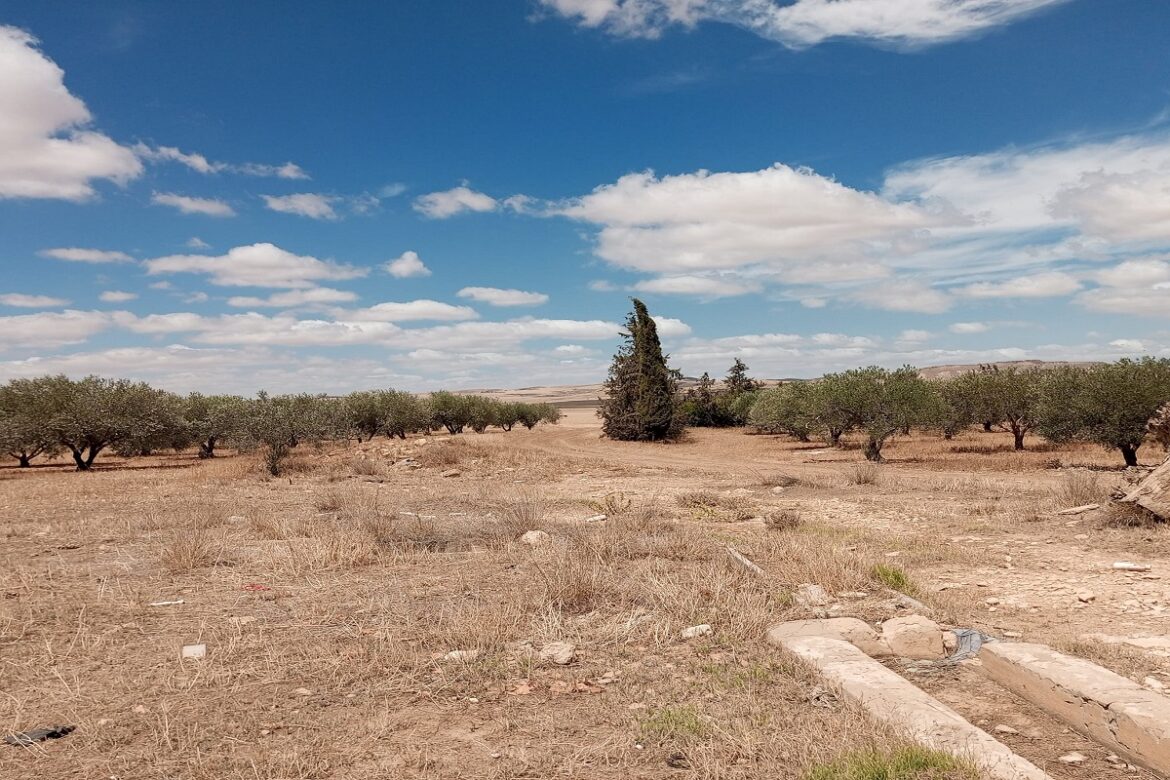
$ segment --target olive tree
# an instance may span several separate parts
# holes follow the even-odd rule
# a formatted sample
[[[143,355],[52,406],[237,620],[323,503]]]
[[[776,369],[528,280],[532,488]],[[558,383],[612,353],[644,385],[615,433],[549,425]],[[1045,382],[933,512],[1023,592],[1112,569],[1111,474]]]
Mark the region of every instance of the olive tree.
[[[824,392],[832,397],[834,410],[840,413],[849,426],[863,430],[867,436],[864,452],[866,459],[877,462],[882,460],[882,450],[888,439],[900,431],[921,423],[928,418],[931,409],[932,395],[929,383],[919,376],[917,369],[906,366],[893,371],[878,367],[861,368],[826,376]]]
[[[1170,451],[1170,402],[1161,408],[1151,419],[1148,424],[1148,429],[1149,435],[1165,449]]]
[[[430,405],[432,417],[436,425],[444,427],[451,434],[459,434],[471,423],[472,404],[469,397],[455,394],[447,391],[439,391],[430,395]]]
[[[969,427],[978,419],[977,414],[978,410],[977,399],[972,395],[970,384],[952,379],[941,379],[931,383],[933,394],[934,406],[931,423],[943,432],[944,439],[950,440],[958,433]]]
[[[208,396],[198,393],[191,393],[186,399],[184,410],[184,417],[191,436],[198,446],[199,450],[198,457],[204,459],[215,457],[217,447],[222,441],[238,440],[244,431],[250,404],[242,397],[226,395],[214,395]]]
[[[801,442],[809,442],[810,435],[818,424],[813,405],[813,388],[808,382],[791,382],[759,392],[748,416],[749,423],[761,431],[791,435]]]
[[[15,379],[0,388],[0,451],[17,460],[20,467],[27,468],[33,459],[39,456],[51,457],[60,452],[62,447],[47,426],[49,411],[37,380]]]
[[[1040,395],[1040,386],[1044,371],[1011,368],[1001,369],[993,365],[963,375],[953,380],[957,392],[966,395],[970,400],[976,419],[989,422],[995,427],[1012,433],[1015,450],[1024,450],[1025,435],[1036,427]]]
[[[1149,430],[1149,421],[1170,398],[1170,360],[1147,357],[1137,361],[1126,359],[1113,363],[1084,368],[1066,367],[1046,372],[1040,384],[1037,430],[1050,441],[1060,442],[1074,440],[1094,443],[1120,451],[1127,466],[1138,466],[1137,453]]]
[[[383,405],[382,428],[387,436],[405,439],[408,434],[431,431],[432,425],[432,412],[427,402],[412,394],[403,391],[389,390],[382,394]]]

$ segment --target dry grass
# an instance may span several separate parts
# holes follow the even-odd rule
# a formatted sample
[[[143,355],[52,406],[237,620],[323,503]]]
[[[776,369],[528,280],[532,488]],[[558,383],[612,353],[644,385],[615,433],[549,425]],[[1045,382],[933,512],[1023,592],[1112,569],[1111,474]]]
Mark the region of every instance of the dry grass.
[[[872,463],[861,463],[856,464],[846,471],[846,480],[848,484],[861,486],[872,485],[878,485],[880,473],[878,466]]]
[[[710,490],[694,490],[679,495],[674,499],[679,506],[689,511],[694,518],[719,522],[740,522],[754,516],[754,506],[742,497],[722,495]]]
[[[166,539],[159,555],[159,560],[163,567],[172,573],[182,573],[205,568],[230,564],[231,558],[227,537],[222,528],[222,520],[212,506],[199,506],[189,509],[165,535]]]
[[[765,526],[768,530],[781,532],[794,530],[800,526],[802,522],[801,516],[798,512],[791,510],[780,510],[768,513],[765,517]]]
[[[1090,471],[1080,469],[1068,471],[1064,476],[1063,481],[1056,493],[1058,500],[1068,507],[1080,506],[1105,501],[1108,497],[1108,491],[1103,486],[1101,480],[1097,475]]]

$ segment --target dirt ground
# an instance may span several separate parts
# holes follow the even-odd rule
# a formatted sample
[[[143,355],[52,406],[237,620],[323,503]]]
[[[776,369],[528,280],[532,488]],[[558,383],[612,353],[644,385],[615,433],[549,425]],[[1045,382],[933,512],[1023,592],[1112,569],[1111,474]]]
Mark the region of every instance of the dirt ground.
[[[1124,481],[1117,455],[1088,447],[1048,447],[1030,440],[1031,452],[1013,453],[1008,434],[971,431],[949,442],[922,434],[893,441],[881,466],[866,466],[857,447],[835,449],[734,430],[699,430],[674,446],[602,441],[592,410],[576,408],[556,427],[299,449],[285,477],[265,478],[255,456],[103,458],[94,474],[75,474],[65,464],[0,471],[0,733],[70,723],[75,733],[25,749],[0,744],[0,778],[69,778],[798,778],[843,753],[898,744],[762,639],[771,622],[810,616],[791,596],[800,583],[818,583],[834,596],[833,613],[877,621],[902,613],[890,583],[925,603],[938,621],[1007,638],[1044,642],[1091,658],[1139,681],[1151,675],[1170,685],[1170,660],[1085,639],[1086,635],[1170,634],[1170,535],[1160,527],[1120,525],[1105,511],[1059,516],[1059,509],[1103,500]],[[1150,777],[1106,760],[1108,754],[985,680],[975,667],[890,662],[896,669],[987,729],[1011,726],[1003,741],[1057,778]],[[761,565],[766,576],[753,577],[727,561],[728,544]],[[557,641],[575,646],[564,665],[540,652]],[[1115,571],[1119,559],[1151,564],[1148,574]],[[182,658],[183,646],[205,644],[205,658]],[[1078,767],[1057,758],[1075,749],[1089,758]],[[684,640],[682,630],[702,623],[713,632]],[[533,529],[549,535],[534,547],[519,538]]]

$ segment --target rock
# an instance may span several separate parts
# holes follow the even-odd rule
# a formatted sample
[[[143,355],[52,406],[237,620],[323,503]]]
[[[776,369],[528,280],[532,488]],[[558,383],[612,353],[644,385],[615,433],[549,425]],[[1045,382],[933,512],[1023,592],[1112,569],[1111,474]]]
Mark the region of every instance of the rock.
[[[1001,734],[1014,735],[1020,734],[1018,730],[1010,726],[1004,724],[1000,724],[995,726],[994,732]]]
[[[708,624],[701,624],[684,629],[681,633],[681,639],[688,640],[710,635],[713,633],[713,628]]]
[[[199,659],[204,658],[206,655],[207,649],[205,644],[184,645],[181,652],[182,658]]]
[[[819,585],[806,583],[798,586],[793,595],[796,602],[800,605],[806,607],[823,607],[828,606],[831,602],[831,596]]]
[[[782,486],[776,486],[771,488],[771,493],[774,495],[779,495],[785,492],[785,488]]]
[[[441,473],[440,476],[444,478],[453,478],[461,476],[461,471],[455,469],[451,469]]]
[[[993,597],[988,597],[990,598],[985,599],[985,604],[989,606],[996,606],[1000,604],[1001,600],[997,598]]]
[[[558,641],[544,645],[540,651],[540,659],[559,665],[566,665],[572,662],[576,655],[576,646],[571,643],[562,641]]]
[[[535,547],[545,545],[551,542],[552,537],[546,532],[542,530],[532,530],[525,533],[520,537],[520,541],[525,544]]]
[[[869,594],[866,592],[854,591],[856,592],[843,592],[839,594],[839,598],[850,600],[859,600],[868,598]]]
[[[1077,600],[1083,603],[1090,603],[1096,600],[1096,594],[1091,591],[1082,591],[1077,593]]]
[[[958,639],[953,631],[945,631],[943,634],[943,647],[948,656],[958,650],[959,644]]]
[[[1156,678],[1151,676],[1144,677],[1142,684],[1146,688],[1157,693],[1165,693],[1167,689],[1166,685]]]
[[[897,598],[894,599],[893,604],[895,609],[909,610],[918,613],[931,613],[930,607],[918,600],[904,594],[897,594]]]
[[[922,660],[940,659],[946,654],[943,639],[943,629],[937,623],[921,615],[911,615],[905,617],[893,618],[882,623],[882,637],[894,655],[907,658]]]
[[[1145,564],[1141,564],[1125,561],[1119,561],[1112,564],[1112,568],[1115,570],[1137,572],[1149,572],[1152,566]]]
[[[444,656],[444,660],[450,661],[467,662],[472,662],[478,659],[481,652],[477,649],[471,650],[454,650],[449,652]]]
[[[292,692],[293,695],[302,697],[313,696],[313,691],[306,688],[302,687],[294,690]]]
[[[1069,765],[1079,765],[1083,763],[1087,760],[1083,754],[1074,751],[1063,755],[1058,758],[1059,762]]]
[[[768,640],[774,644],[783,645],[785,640],[800,637],[822,637],[842,640],[852,644],[871,657],[886,657],[891,655],[890,648],[872,627],[857,618],[840,617],[821,620],[806,620],[790,621],[774,625],[768,632]]]
[[[1093,503],[1061,510],[1056,513],[1058,515],[1075,515],[1095,510],[1099,508],[1099,504]]]
[[[599,522],[605,521],[608,517],[604,514],[598,514],[585,518],[584,522],[588,523]]]

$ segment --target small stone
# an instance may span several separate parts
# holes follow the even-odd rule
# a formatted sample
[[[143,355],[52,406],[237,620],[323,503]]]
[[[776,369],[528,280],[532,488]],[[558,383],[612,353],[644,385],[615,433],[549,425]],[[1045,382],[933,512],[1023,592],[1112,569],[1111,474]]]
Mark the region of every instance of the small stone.
[[[774,495],[779,495],[785,492],[785,488],[782,486],[776,486],[771,488],[771,493]]]
[[[1059,762],[1069,765],[1079,765],[1083,763],[1087,760],[1083,754],[1074,751],[1063,755],[1058,758]]]
[[[1165,693],[1167,689],[1166,685],[1156,678],[1151,676],[1148,676],[1144,678],[1142,685],[1148,689],[1157,693]]]
[[[461,471],[456,469],[451,469],[441,473],[440,476],[444,478],[453,478],[461,476]]]
[[[313,691],[309,689],[301,687],[296,689],[292,691],[292,695],[304,697],[313,695]]]
[[[1019,734],[1018,730],[1010,726],[1003,724],[995,725],[995,732],[1000,734],[1013,735]]]
[[[1096,600],[1096,594],[1090,591],[1082,591],[1077,593],[1077,600],[1083,603],[1090,603]]]
[[[471,650],[454,650],[449,652],[444,656],[444,660],[451,661],[468,662],[472,662],[478,659],[481,652],[477,649]]]
[[[828,606],[831,602],[831,598],[824,588],[819,585],[806,583],[798,586],[794,594],[794,599],[799,605],[807,607],[823,607]]]
[[[572,643],[561,641],[547,643],[540,651],[540,655],[541,659],[559,665],[566,665],[572,662],[576,655],[576,646]]]
[[[1001,602],[1000,598],[990,597],[985,600],[985,604],[989,606],[998,606]]]
[[[520,537],[521,542],[533,547],[542,546],[550,542],[552,537],[546,532],[542,530],[530,530]]]
[[[584,522],[588,523],[601,522],[606,520],[607,516],[604,514],[596,514],[589,517],[585,518]]]
[[[944,651],[949,655],[957,651],[959,646],[958,639],[953,631],[947,631],[943,633],[943,643]]]
[[[132,711],[137,714],[146,714],[149,710],[143,705],[140,704],[133,707]]]
[[[182,658],[199,659],[204,658],[206,655],[207,649],[205,644],[194,644],[192,645],[185,645],[182,649]]]
[[[681,637],[685,640],[688,640],[713,634],[713,627],[707,624],[701,624],[684,629],[681,633]]]
[[[1017,639],[1022,638],[1023,634],[1017,631],[1003,631],[1003,637],[1008,638]]]

